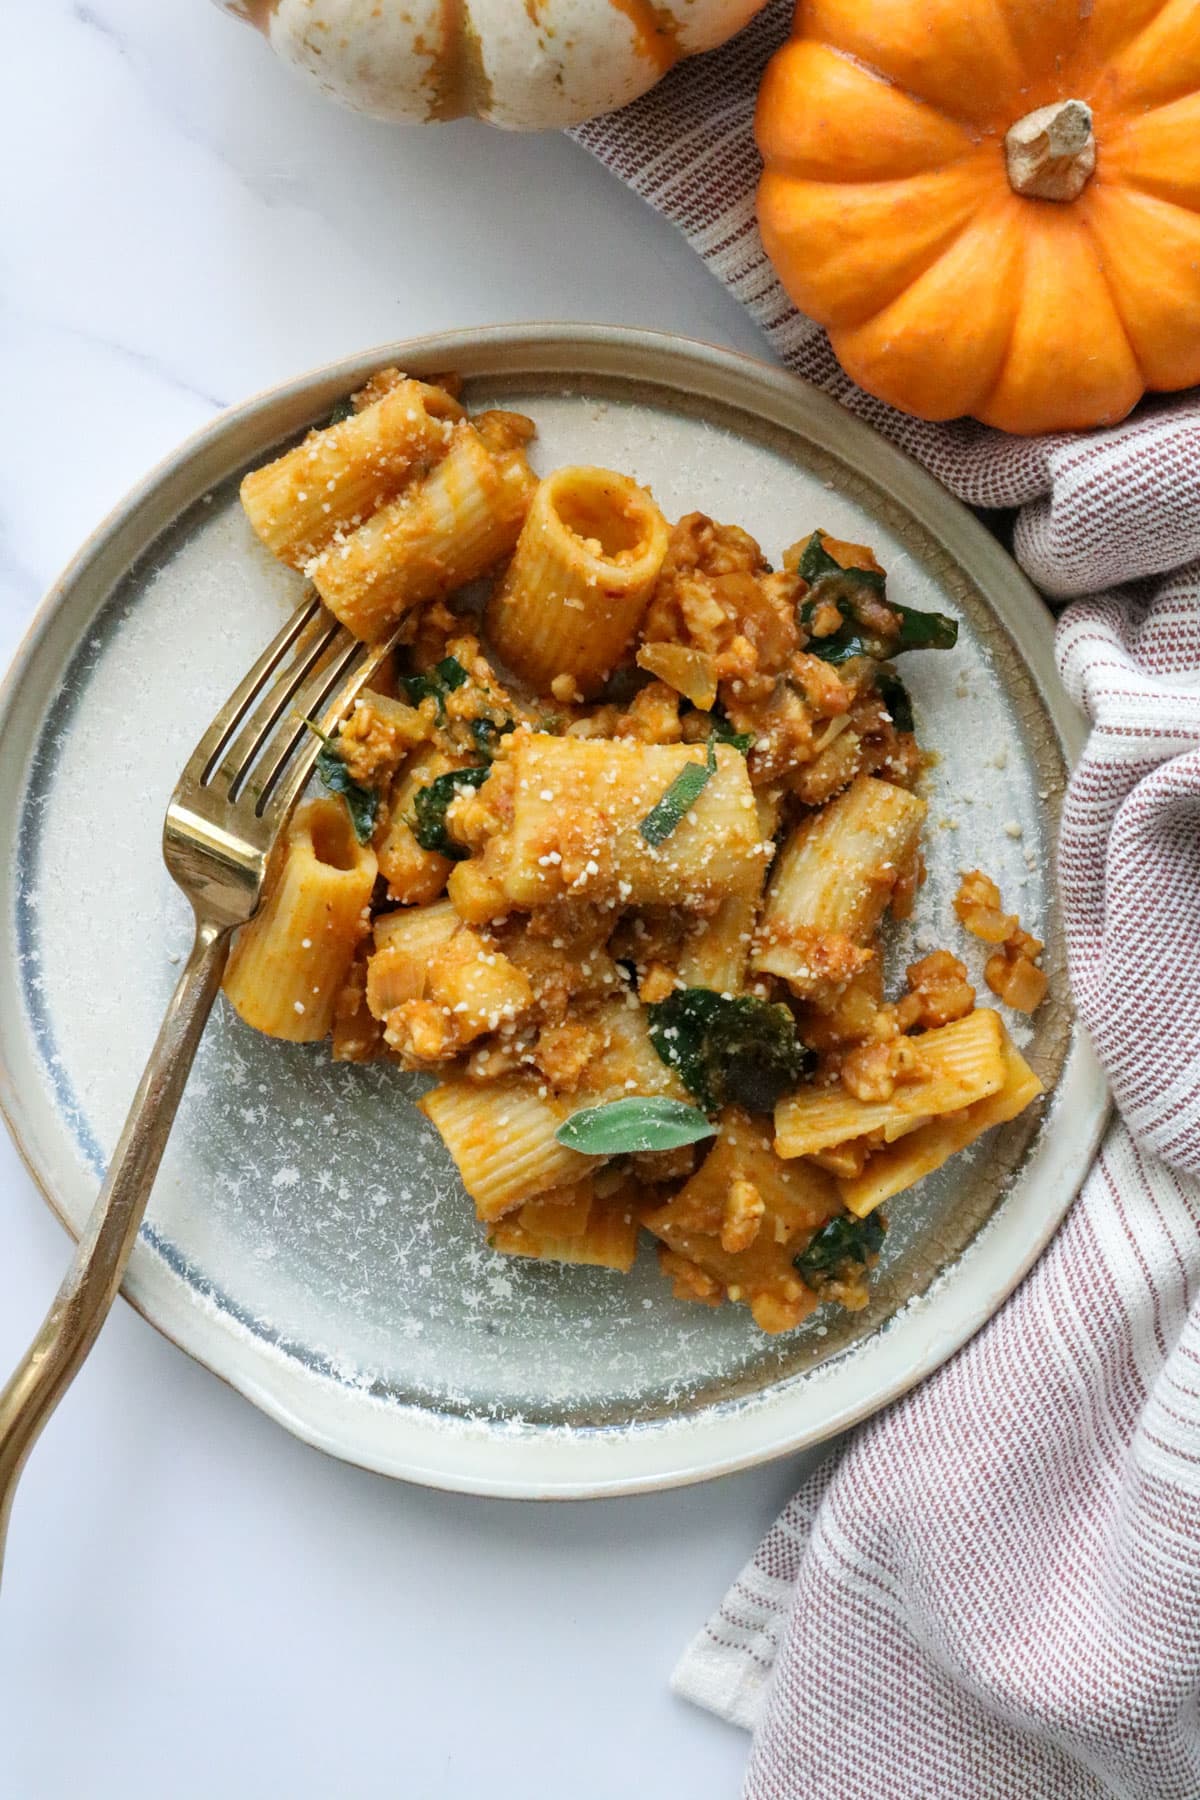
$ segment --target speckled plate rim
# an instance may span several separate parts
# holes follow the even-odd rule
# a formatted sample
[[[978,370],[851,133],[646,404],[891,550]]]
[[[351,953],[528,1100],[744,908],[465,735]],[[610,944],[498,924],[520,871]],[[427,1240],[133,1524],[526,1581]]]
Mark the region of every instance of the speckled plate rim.
[[[445,1489],[505,1498],[594,1498],[669,1488],[729,1473],[818,1443],[877,1411],[931,1373],[991,1317],[1032,1266],[1059,1224],[1093,1157],[1109,1113],[1105,1082],[1085,1034],[1077,1022],[1053,1099],[1056,1129],[1044,1131],[1011,1191],[966,1250],[925,1295],[900,1311],[870,1338],[829,1363],[757,1393],[672,1419],[590,1430],[449,1417],[385,1401],[311,1370],[212,1308],[160,1258],[139,1244],[122,1292],[150,1323],[295,1435],[329,1454],[387,1475]],[[1050,618],[1037,593],[987,530],[924,470],[821,392],[777,368],[706,343],[617,327],[534,323],[459,331],[379,346],[305,373],[218,415],[160,463],[95,530],[40,605],[0,689],[0,766],[29,743],[40,703],[28,676],[43,656],[68,654],[99,599],[182,509],[269,443],[297,430],[378,366],[455,367],[475,377],[596,376],[648,383],[737,409],[829,449],[860,470],[931,534],[970,577],[1016,643],[1070,765],[1082,746],[1083,724],[1056,679]],[[58,1217],[75,1236],[80,1228],[27,1124],[19,1072],[0,1059],[0,1108],[25,1167]]]

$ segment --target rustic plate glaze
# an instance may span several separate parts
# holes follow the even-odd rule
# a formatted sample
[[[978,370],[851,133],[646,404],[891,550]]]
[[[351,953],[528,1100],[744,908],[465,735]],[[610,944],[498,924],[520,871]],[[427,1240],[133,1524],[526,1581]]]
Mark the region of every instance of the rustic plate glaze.
[[[179,767],[204,725],[300,593],[301,579],[273,562],[253,537],[236,501],[240,473],[285,446],[379,365],[464,372],[469,400],[529,410],[538,422],[537,467],[577,460],[620,468],[651,485],[669,517],[696,507],[751,528],[771,556],[816,525],[876,547],[899,599],[954,612],[963,622],[958,650],[906,660],[923,739],[941,753],[930,781],[929,877],[915,920],[895,933],[897,965],[925,942],[958,941],[948,907],[961,865],[982,864],[1047,943],[1052,997],[1021,1037],[1052,1095],[890,1208],[892,1228],[870,1310],[852,1318],[821,1312],[787,1338],[764,1340],[740,1308],[711,1311],[673,1301],[647,1250],[630,1278],[503,1259],[487,1251],[444,1149],[410,1102],[421,1082],[388,1069],[332,1066],[324,1050],[260,1040],[221,1007],[209,1027],[129,1271],[125,1294],[166,1334],[311,1444],[391,1475],[493,1495],[565,1497],[629,1492],[700,1479],[814,1442],[878,1407],[937,1366],[997,1308],[1048,1239],[1089,1163],[1106,1113],[1104,1084],[1069,1007],[1050,875],[1059,798],[1081,727],[1054,679],[1049,615],[987,531],[922,471],[819,393],[769,367],[705,346],[617,329],[537,326],[472,332],[378,349],[302,378],[220,417],[155,471],[88,543],[40,610],[0,701],[0,808],[12,847],[1,894],[0,1101],[33,1175],[73,1232],[86,1217],[189,938],[188,912],[159,858],[161,819]]]

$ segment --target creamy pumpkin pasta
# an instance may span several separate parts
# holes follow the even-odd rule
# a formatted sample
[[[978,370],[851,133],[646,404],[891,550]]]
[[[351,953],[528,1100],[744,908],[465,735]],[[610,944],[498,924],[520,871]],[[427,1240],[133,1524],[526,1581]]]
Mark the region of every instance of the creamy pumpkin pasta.
[[[952,947],[922,955],[896,992],[885,991],[881,932],[908,914],[923,878],[923,752],[897,658],[954,645],[954,621],[897,603],[871,550],[812,529],[771,565],[747,531],[694,512],[672,522],[627,474],[588,466],[532,471],[533,421],[508,412],[466,413],[454,383],[383,372],[330,424],[242,484],[246,512],[265,545],[305,575],[354,634],[378,641],[398,631],[401,648],[317,759],[322,792],[298,808],[259,913],[237,938],[225,982],[227,996],[247,1024],[290,1041],[329,1040],[340,1061],[384,1060],[436,1078],[421,1104],[449,1151],[495,1251],[627,1272],[645,1232],[676,1297],[709,1305],[740,1300],[765,1332],[786,1331],[823,1301],[860,1309],[886,1232],[882,1206],[1041,1093],[996,1007],[981,1005]],[[1002,909],[996,886],[975,870],[957,899],[959,922],[994,947],[986,979],[999,1000],[1031,1011],[1045,992],[1039,943]]]

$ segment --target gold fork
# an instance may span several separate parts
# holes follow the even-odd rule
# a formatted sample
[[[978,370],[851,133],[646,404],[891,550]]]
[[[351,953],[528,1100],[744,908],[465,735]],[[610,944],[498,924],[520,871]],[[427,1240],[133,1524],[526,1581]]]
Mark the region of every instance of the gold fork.
[[[41,1328],[0,1397],[0,1571],[12,1499],[20,1474],[39,1433],[85,1359],[119,1290],[196,1050],[223,976],[232,931],[251,917],[259,904],[271,855],[321,747],[307,720],[326,733],[334,727],[395,642],[368,647],[350,636],[314,597],[301,605],[219,712],[188,761],[168,807],[163,833],[163,859],[195,910],[195,940],[146,1066],[105,1179],[69,1269]]]

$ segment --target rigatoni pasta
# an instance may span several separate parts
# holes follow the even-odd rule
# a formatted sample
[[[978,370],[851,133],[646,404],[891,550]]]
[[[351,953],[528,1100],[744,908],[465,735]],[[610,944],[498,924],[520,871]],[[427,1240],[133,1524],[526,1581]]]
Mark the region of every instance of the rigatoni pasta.
[[[916,857],[926,806],[922,798],[891,783],[863,774],[826,806],[802,820],[785,843],[772,874],[753,963],[756,972],[781,976],[796,995],[806,996],[842,985],[870,961],[872,939],[897,883]]]
[[[485,1085],[460,1077],[442,1083],[425,1096],[419,1106],[444,1140],[481,1220],[494,1220],[536,1196],[583,1179],[592,1172],[593,1161],[560,1144],[555,1134],[573,1109],[567,1099],[539,1092],[540,1085],[520,1076]]]
[[[492,885],[490,904],[496,914],[540,908],[562,899],[632,907],[713,902],[760,884],[764,862],[757,811],[743,756],[726,745],[712,749],[712,773],[667,838],[652,843],[641,827],[689,765],[700,770],[709,752],[698,747],[563,737],[515,732],[509,758],[478,792],[478,805],[463,823],[467,842],[481,842],[476,866],[465,865],[450,878],[449,890],[455,901],[477,874]],[[490,804],[504,808],[503,822],[493,827]]]
[[[319,764],[337,796],[302,806],[260,915],[240,934],[226,978],[230,1000],[257,1029],[301,1041],[329,1035],[339,1061],[381,1060],[434,1078],[422,1102],[497,1253],[615,1273],[628,1271],[646,1234],[678,1300],[743,1304],[763,1332],[790,1331],[823,1303],[862,1309],[885,1237],[883,1205],[1036,1100],[1042,1084],[951,948],[928,949],[896,985],[885,966],[888,917],[906,917],[923,878],[924,756],[895,658],[907,648],[952,645],[955,622],[893,602],[870,550],[816,531],[769,564],[749,533],[692,512],[668,527],[655,499],[629,476],[582,465],[535,475],[526,459],[533,423],[515,414],[467,414],[447,389],[386,371],[361,393],[356,417],[319,433],[244,485],[255,527],[285,561],[302,562],[328,604],[364,639],[405,620],[405,645],[384,691],[364,695]],[[984,977],[1000,999],[1031,1008],[1044,988],[1039,941],[1001,910],[995,884],[975,870],[958,896],[958,918],[996,951]],[[306,473],[321,467],[333,485],[318,512]],[[490,573],[491,593],[461,590]]]
[[[380,640],[413,606],[448,594],[485,573],[514,548],[535,485],[524,451],[533,426],[517,414],[491,413],[454,425],[444,455],[430,471],[397,499],[382,506],[353,531],[327,546],[306,568],[325,604],[356,636],[368,641]]]
[[[676,974],[684,984],[732,994],[741,993],[746,987],[751,950],[767,869],[767,858],[762,852],[771,842],[780,810],[776,799],[760,789],[755,794],[760,851],[760,875],[757,883],[748,883],[743,891],[730,893],[710,916],[700,918],[683,939]]]
[[[382,397],[336,424],[313,432],[286,455],[246,476],[241,487],[242,504],[258,536],[279,559],[301,570],[340,534],[355,529],[381,506],[395,497],[418,470],[439,460],[450,446],[453,423],[462,417],[462,408],[446,391],[415,380],[399,379]]]
[[[886,1200],[912,1186],[943,1165],[953,1155],[969,1146],[987,1131],[1018,1116],[1043,1093],[1043,1083],[1007,1037],[1003,1045],[1004,1077],[1002,1085],[988,1096],[970,1104],[962,1110],[929,1121],[892,1144],[869,1152],[860,1171],[839,1181],[839,1191],[846,1207],[858,1217],[865,1217]]]
[[[775,1148],[782,1157],[805,1156],[879,1132],[886,1142],[928,1119],[960,1111],[997,1092],[1004,1084],[1006,1073],[1004,1026],[997,1012],[980,1008],[963,1019],[905,1041],[911,1056],[905,1065],[884,1077],[879,1099],[861,1098],[841,1087],[806,1087],[780,1101],[775,1110]]]
[[[489,1247],[502,1253],[541,1260],[605,1268],[628,1274],[635,1259],[641,1224],[637,1193],[625,1182],[609,1193],[597,1193],[597,1184],[589,1178],[568,1189],[554,1190],[507,1213],[490,1228]]]
[[[625,476],[596,467],[569,467],[558,470],[538,484],[507,571],[489,603],[485,619],[488,636],[503,660],[537,691],[561,693],[564,698],[591,696],[599,689],[632,640],[663,563],[669,539],[668,526],[651,495]]]
[[[357,842],[344,806],[332,799],[313,799],[298,808],[283,843],[281,867],[256,916],[238,935],[225,975],[224,992],[243,1019],[259,1031],[294,1042],[315,1042],[330,1034],[337,998],[359,943],[369,929],[369,907],[378,867],[372,849]]]

